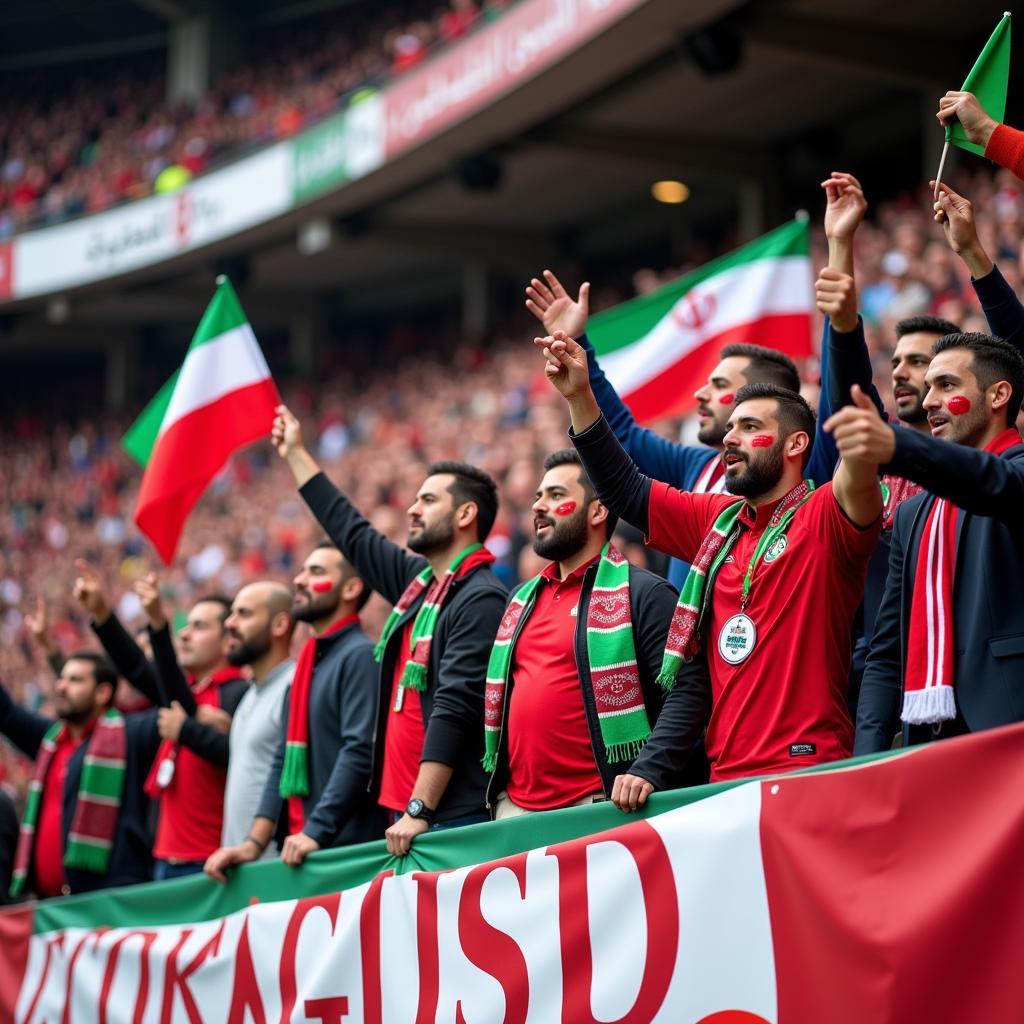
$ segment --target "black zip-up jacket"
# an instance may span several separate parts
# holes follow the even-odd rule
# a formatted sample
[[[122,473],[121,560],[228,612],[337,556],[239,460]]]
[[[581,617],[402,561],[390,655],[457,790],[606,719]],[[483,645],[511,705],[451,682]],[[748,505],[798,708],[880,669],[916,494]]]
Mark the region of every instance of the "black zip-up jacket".
[[[653,729],[664,699],[664,692],[656,681],[662,662],[669,628],[678,594],[668,581],[646,570],[629,565],[630,603],[634,642],[641,686],[649,723]],[[610,795],[615,777],[629,770],[628,762],[609,762],[605,754],[587,654],[587,625],[590,599],[597,571],[596,561],[585,571],[577,612],[574,639],[574,654],[595,762],[602,780],[605,796]],[[509,766],[507,721],[515,674],[510,672],[504,695],[503,725],[499,737],[498,758],[496,768],[489,781],[487,792],[488,807],[493,809],[498,796],[507,784]],[[529,623],[529,615],[520,619],[513,641],[513,649],[522,631]]]
[[[387,826],[385,814],[368,793],[377,692],[377,667],[373,659],[373,645],[356,624],[320,639],[317,645],[309,698],[308,794],[302,801],[306,819],[302,831],[324,848],[382,839]],[[282,736],[269,773],[257,816],[277,821],[285,804],[278,792],[285,757],[288,714],[291,692],[285,698]]]
[[[418,760],[446,764],[454,771],[435,814],[435,821],[442,822],[485,810],[486,775],[483,769],[483,698],[488,658],[506,605],[507,589],[488,567],[481,566],[454,580],[438,617],[430,654],[425,691],[419,693],[426,736]],[[367,585],[395,605],[408,586],[427,564],[424,558],[411,555],[375,530],[323,473],[319,473],[300,489],[300,493],[327,533]],[[383,766],[384,734],[390,706],[391,688],[404,625],[415,618],[423,598],[406,611],[392,635],[380,663],[370,791],[378,794]]]
[[[151,710],[125,716],[126,744],[126,773],[108,870],[103,875],[66,867],[65,872],[69,892],[75,893],[151,881],[152,876],[151,841],[147,825],[148,800],[143,791],[143,786],[159,744],[155,723],[156,712]],[[29,758],[36,758],[44,736],[54,720],[36,714],[14,703],[6,689],[0,684],[0,731]],[[79,785],[89,742],[84,742],[72,755],[68,762],[62,805],[62,834],[65,848],[76,808]],[[34,882],[31,873],[28,881],[30,890]]]

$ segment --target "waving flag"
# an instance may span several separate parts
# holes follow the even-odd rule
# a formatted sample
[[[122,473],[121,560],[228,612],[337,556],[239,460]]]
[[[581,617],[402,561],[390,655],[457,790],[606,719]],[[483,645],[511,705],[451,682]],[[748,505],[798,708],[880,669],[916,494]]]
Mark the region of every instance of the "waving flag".
[[[694,408],[693,392],[703,384],[718,361],[720,348],[731,343],[755,343],[800,358],[811,355],[814,300],[809,252],[809,229],[806,221],[795,220],[741,248],[711,262],[648,295],[639,297],[591,318],[587,332],[607,376],[641,423],[683,413]]]
[[[193,338],[183,364],[129,430],[121,444],[145,469],[134,516],[138,528],[150,538],[165,564],[172,560],[186,518],[207,486],[238,448],[269,434],[276,405],[281,401],[261,351],[231,283],[223,276]]]
[[[998,122],[1002,122],[1005,115],[1011,49],[1011,14],[1004,13],[963,84],[961,91],[973,93],[987,114]],[[979,155],[984,155],[984,148],[968,141],[960,121],[955,118],[945,128],[945,141]]]

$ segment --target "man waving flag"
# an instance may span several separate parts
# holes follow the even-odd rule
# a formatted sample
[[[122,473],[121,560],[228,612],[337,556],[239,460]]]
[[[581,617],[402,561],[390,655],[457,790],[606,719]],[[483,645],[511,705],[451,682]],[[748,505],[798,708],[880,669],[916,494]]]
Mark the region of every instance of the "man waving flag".
[[[171,562],[186,518],[204,490],[236,450],[268,434],[280,397],[262,353],[230,281],[219,276],[216,291],[199,324],[182,365],[128,431],[121,444],[145,469],[133,518],[141,531],[149,538],[165,563]]]

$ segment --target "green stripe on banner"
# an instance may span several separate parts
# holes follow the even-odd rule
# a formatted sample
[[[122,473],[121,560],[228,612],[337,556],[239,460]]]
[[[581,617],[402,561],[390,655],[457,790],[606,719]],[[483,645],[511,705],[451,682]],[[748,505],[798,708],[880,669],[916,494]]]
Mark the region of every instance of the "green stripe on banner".
[[[342,891],[364,885],[382,872],[443,871],[469,866],[606,831],[633,820],[651,817],[707,798],[765,777],[754,777],[651,795],[644,808],[627,816],[607,802],[429,833],[419,836],[409,855],[402,859],[388,855],[384,840],[310,854],[298,871],[276,860],[247,865],[230,873],[227,885],[216,884],[202,875],[44,901],[35,905],[34,930],[36,934],[74,927],[91,928],[100,924],[114,928],[195,923],[224,917],[248,906],[255,900],[282,901]],[[783,776],[829,772],[929,748],[921,747],[864,756]]]
[[[592,317],[588,323],[587,334],[598,355],[605,355],[632,344],[645,335],[669,313],[683,295],[702,282],[723,272],[757,260],[809,255],[809,226],[806,221],[794,220],[740,248],[716,259],[647,295],[630,300]]]

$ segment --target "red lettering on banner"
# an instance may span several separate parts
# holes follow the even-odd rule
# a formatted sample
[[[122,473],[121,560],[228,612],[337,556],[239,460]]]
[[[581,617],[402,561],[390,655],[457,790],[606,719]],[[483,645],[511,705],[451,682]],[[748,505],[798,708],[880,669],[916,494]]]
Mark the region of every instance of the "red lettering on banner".
[[[417,1013],[415,1024],[435,1024],[439,994],[439,944],[437,928],[437,886],[442,873],[428,872],[417,872],[412,876],[417,885],[416,931],[417,945],[417,961],[419,976],[419,993]]]
[[[390,871],[378,875],[371,883],[364,897],[360,910],[360,935],[364,1020],[364,1024],[381,1024],[382,1010],[380,959],[380,909],[381,889],[385,879],[391,875]]]
[[[134,1014],[132,1019],[134,1024],[141,1024],[148,1000],[149,990],[149,952],[159,933],[149,930],[131,930],[117,938],[110,948],[99,999],[99,1024],[107,1024],[109,999],[122,946],[132,937],[141,937],[143,941],[139,959],[140,966]]]
[[[340,892],[323,896],[300,899],[290,917],[285,934],[279,966],[281,1007],[280,1024],[289,1024],[297,998],[296,965],[296,957],[298,938],[305,917],[314,910],[323,910],[327,915],[330,922],[332,937],[336,927],[341,897]]]
[[[179,953],[193,932],[193,929],[185,929],[167,959],[160,1019],[160,1024],[172,1024],[175,988],[179,991],[190,1024],[203,1024],[195,999],[187,983],[188,978],[202,965],[209,956],[217,954],[221,938],[224,932],[225,922],[221,921],[220,926],[214,935],[202,948],[190,964],[183,970],[178,969],[177,961]]]
[[[228,1024],[246,1024],[246,1009],[250,1011],[252,1021],[256,1024],[266,1024],[266,1016],[255,974],[248,934],[249,915],[245,916],[235,956],[235,969],[231,1004],[228,1016]],[[288,1020],[286,1016],[282,1015],[282,1021]]]
[[[26,1022],[31,1021],[46,983],[54,949],[63,949],[65,936],[63,932],[47,941],[45,949],[44,961],[37,989],[32,998],[24,1018]]]
[[[65,1002],[61,1019],[62,1024],[70,1024],[72,1007],[73,979],[73,974],[79,956],[87,942],[91,939],[97,944],[104,934],[112,929],[107,926],[103,926],[85,934],[82,938],[69,959],[65,985]]]
[[[477,967],[494,978],[502,988],[505,1000],[504,1024],[521,1024],[526,1020],[529,1004],[529,980],[527,964],[522,950],[512,937],[490,925],[483,917],[480,900],[483,886],[487,878],[494,872],[505,869],[509,870],[517,880],[521,899],[525,899],[527,854],[519,854],[473,868],[467,875],[461,891],[458,914],[459,941],[465,956]],[[457,1004],[457,1021],[461,1024],[465,1023],[460,1000]]]
[[[590,846],[610,842],[620,843],[630,852],[638,868],[646,917],[647,955],[638,995],[631,1009],[617,1021],[605,1024],[645,1024],[654,1018],[663,1003],[671,982],[678,948],[679,934],[678,898],[671,863],[666,846],[654,828],[642,821],[549,848],[546,855],[556,857],[559,869],[559,914],[563,985],[562,1024],[600,1024],[593,1015],[591,1001],[593,967],[587,889],[587,850]]]
[[[304,1001],[304,1012],[307,1020],[318,1020],[325,1024],[342,1024],[343,1019],[348,1015],[348,999],[344,996],[338,996]]]

